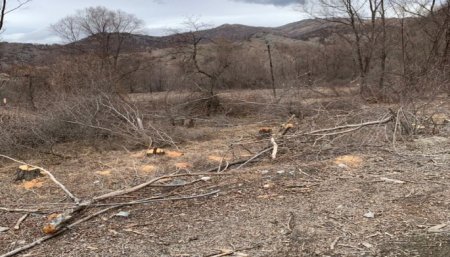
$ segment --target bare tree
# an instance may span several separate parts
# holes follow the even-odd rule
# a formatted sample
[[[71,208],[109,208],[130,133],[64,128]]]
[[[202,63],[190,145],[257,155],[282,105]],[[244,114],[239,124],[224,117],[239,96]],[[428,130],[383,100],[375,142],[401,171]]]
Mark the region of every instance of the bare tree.
[[[12,8],[8,10],[7,7],[7,3],[10,2],[6,0],[2,0],[2,4],[0,8],[0,30],[4,29],[3,28],[4,23],[6,14],[18,9],[24,5],[32,1],[30,0],[17,0],[17,4]]]
[[[90,58],[86,58],[84,62],[89,61],[93,63],[87,66],[94,66],[98,71],[96,81],[104,81],[107,86],[102,89],[116,94],[126,100],[124,96],[131,86],[125,86],[123,82],[125,78],[130,78],[137,70],[141,69],[141,62],[134,62],[131,66],[129,60],[123,57],[125,43],[132,38],[133,34],[141,30],[143,26],[143,21],[131,14],[126,13],[120,10],[110,10],[104,7],[99,6],[97,7],[91,7],[79,10],[73,15],[67,16],[51,26],[52,30],[66,42],[71,43],[70,45],[80,49],[87,55],[93,55],[97,60]],[[87,45],[83,40],[89,41]],[[92,85],[96,87],[100,89],[97,85]]]
[[[103,61],[108,62],[112,60],[113,67],[117,67],[119,57],[121,53],[125,41],[130,38],[132,33],[138,32],[143,26],[143,21],[139,19],[135,16],[119,10],[113,11],[101,6],[91,7],[77,11],[76,15],[67,16],[51,26],[52,30],[65,41],[72,43],[88,37],[94,40],[97,44],[96,52]]]
[[[413,90],[419,93],[426,91],[429,93],[437,91],[446,86],[450,95],[449,71],[448,73],[449,63],[450,29],[450,0],[390,0],[389,2],[398,18],[401,29],[401,48],[402,56],[401,61],[403,69],[402,74],[405,90]]]
[[[381,15],[384,19],[386,11],[384,3],[384,0],[319,0],[320,10],[318,16],[327,21],[339,24],[348,27],[351,32],[350,34],[342,33],[338,35],[353,47],[354,52],[357,65],[359,72],[361,94],[365,94],[369,88],[367,86],[367,76],[371,68],[378,39],[380,32],[377,20]],[[379,81],[379,86],[384,85],[384,74],[386,55],[385,43],[382,43],[382,60],[380,65],[382,70]],[[382,38],[382,42],[385,42],[385,32],[382,28]],[[385,23],[382,21],[383,27]]]
[[[387,36],[386,25],[386,7],[385,2],[384,0],[380,0],[380,6],[379,10],[381,21],[381,29],[382,33],[381,40],[381,46],[380,63],[380,67],[381,71],[379,81],[379,85],[380,89],[384,90],[385,83],[386,63],[387,56],[386,45]]]
[[[188,18],[184,24],[188,31],[179,35],[180,42],[183,49],[181,53],[184,57],[184,63],[187,64],[187,74],[191,73],[194,77],[193,82],[197,87],[201,91],[208,94],[207,109],[208,114],[218,107],[219,104],[215,92],[224,74],[231,65],[231,53],[233,49],[232,43],[224,39],[213,39],[209,38],[205,30],[209,26],[193,18]],[[212,43],[212,46],[203,48],[201,44],[207,42]],[[195,77],[199,77],[200,80],[196,80]],[[206,83],[201,82],[206,79]]]
[[[276,99],[276,90],[275,79],[273,67],[273,62],[272,55],[271,46],[268,40],[266,40],[266,43],[269,60],[269,65],[271,77],[271,81],[273,94],[274,99]]]
[[[4,21],[5,11],[6,13],[6,7],[7,1],[5,0],[3,0],[2,7],[1,6],[0,26],[0,31],[3,27]]]

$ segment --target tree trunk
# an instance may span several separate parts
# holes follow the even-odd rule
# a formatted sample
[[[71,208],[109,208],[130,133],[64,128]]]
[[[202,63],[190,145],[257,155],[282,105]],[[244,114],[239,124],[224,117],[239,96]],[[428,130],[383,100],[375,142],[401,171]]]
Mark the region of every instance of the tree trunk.
[[[271,48],[269,43],[266,43],[267,47],[268,54],[269,60],[270,69],[271,79],[273,94],[274,98],[276,98],[276,89],[274,73],[273,68],[273,62],[272,57]]]
[[[386,60],[387,56],[386,49],[386,30],[385,11],[384,0],[381,0],[381,4],[380,8],[381,8],[380,12],[381,16],[382,34],[381,50],[380,63],[380,68],[381,70],[379,82],[379,87],[382,92],[384,89],[385,72],[386,68]]]

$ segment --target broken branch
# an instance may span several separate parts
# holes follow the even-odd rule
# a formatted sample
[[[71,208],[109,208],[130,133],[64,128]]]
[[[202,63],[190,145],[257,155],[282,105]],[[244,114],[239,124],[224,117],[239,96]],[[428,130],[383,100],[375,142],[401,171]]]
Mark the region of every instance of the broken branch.
[[[276,157],[278,149],[278,145],[275,140],[274,137],[271,137],[271,142],[273,146],[272,149],[273,147],[272,156],[271,154],[272,159],[276,159]]]
[[[350,124],[342,126],[335,127],[333,128],[329,128],[311,131],[303,134],[302,135],[322,136],[327,135],[333,135],[338,132],[332,133],[326,133],[329,132],[340,130],[347,130],[341,133],[344,133],[351,132],[362,128],[367,126],[376,125],[380,125],[391,121],[394,117],[393,115],[388,115],[387,117],[380,120],[371,121],[357,124]]]
[[[80,199],[79,199],[72,194],[62,183],[57,180],[51,172],[41,167],[29,164],[24,162],[5,155],[0,155],[0,157],[7,159],[20,164],[27,165],[33,168],[39,169],[40,170],[50,177],[51,180],[63,190],[66,194],[68,196],[77,204],[80,202]]]
[[[14,227],[15,231],[16,230],[20,229],[20,226],[23,221],[29,216],[28,212],[27,214],[25,214],[20,218],[19,219]]]

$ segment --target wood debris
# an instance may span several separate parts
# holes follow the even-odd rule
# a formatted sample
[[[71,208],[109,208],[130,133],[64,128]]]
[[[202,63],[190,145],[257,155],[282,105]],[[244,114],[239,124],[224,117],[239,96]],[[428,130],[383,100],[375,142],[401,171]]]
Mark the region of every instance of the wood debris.
[[[15,181],[20,181],[24,180],[27,181],[31,181],[37,178],[44,176],[39,168],[30,166],[28,165],[20,165],[17,171],[16,172]]]
[[[148,156],[157,155],[165,155],[166,153],[163,149],[155,147],[155,148],[150,149],[146,151],[146,155]]]
[[[386,182],[397,184],[405,184],[406,182],[401,180],[393,179],[384,177],[380,177],[380,180]]]
[[[443,224],[436,225],[429,228],[428,229],[427,231],[430,233],[439,233],[450,232],[450,223],[441,223]]]
[[[16,223],[14,227],[15,230],[19,230],[20,228],[20,226],[25,219],[29,216],[29,213],[24,214],[20,219],[19,217],[19,219]]]

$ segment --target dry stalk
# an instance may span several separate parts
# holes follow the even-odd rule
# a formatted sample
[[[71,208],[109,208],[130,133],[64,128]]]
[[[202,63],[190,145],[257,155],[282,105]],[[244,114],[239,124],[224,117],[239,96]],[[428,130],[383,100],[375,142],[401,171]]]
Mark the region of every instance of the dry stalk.
[[[41,211],[38,209],[16,209],[10,208],[0,207],[0,211],[10,212],[27,213],[37,213]]]
[[[149,186],[160,180],[174,178],[181,177],[204,176],[208,176],[213,175],[209,173],[190,173],[188,174],[179,174],[163,176],[155,178],[143,183],[133,187],[108,193],[103,195],[98,196],[93,198],[93,200],[86,204],[88,205],[94,202],[104,200],[110,198],[119,196],[131,193],[139,190]],[[232,175],[229,173],[225,174],[214,174],[215,175],[223,176],[226,175]]]
[[[278,145],[275,140],[274,137],[270,137],[272,138],[270,139],[271,143],[273,146],[272,145],[273,150],[271,155],[272,159],[276,159],[277,154],[278,150]]]
[[[29,216],[29,213],[24,214],[20,219],[19,217],[19,219],[16,223],[14,227],[15,231],[16,230],[20,229],[20,226],[25,219]]]
[[[387,117],[380,120],[371,121],[357,124],[352,124],[341,126],[330,128],[316,130],[300,134],[301,135],[320,136],[328,136],[342,134],[352,132],[360,129],[367,126],[384,124],[390,122],[394,118],[393,115],[384,115]],[[328,132],[330,133],[325,133]]]
[[[273,150],[273,147],[268,147],[256,154],[252,157],[249,159],[245,161],[235,169],[239,169],[241,168],[247,164],[251,162],[265,153],[270,151]]]

